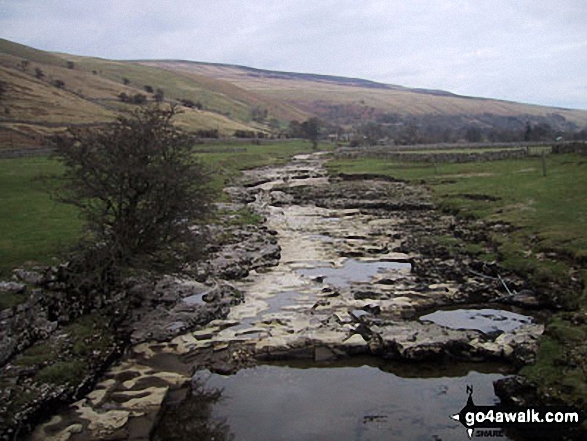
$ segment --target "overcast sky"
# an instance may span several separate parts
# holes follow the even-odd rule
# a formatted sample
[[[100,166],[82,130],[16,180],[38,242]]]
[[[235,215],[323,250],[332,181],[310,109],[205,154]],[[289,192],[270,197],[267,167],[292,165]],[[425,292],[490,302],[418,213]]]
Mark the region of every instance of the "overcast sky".
[[[266,69],[329,74],[363,78],[397,85],[447,90],[454,93],[565,107],[587,109],[587,1],[583,0],[285,0],[187,0],[168,1],[134,0],[0,0],[0,37],[46,50],[117,59],[155,59],[166,58],[237,64]]]

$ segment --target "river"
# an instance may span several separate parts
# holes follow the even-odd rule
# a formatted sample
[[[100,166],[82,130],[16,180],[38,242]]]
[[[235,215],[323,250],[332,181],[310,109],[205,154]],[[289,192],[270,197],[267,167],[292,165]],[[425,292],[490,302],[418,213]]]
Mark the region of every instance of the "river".
[[[100,439],[303,440],[468,440],[464,427],[449,417],[465,406],[467,386],[473,386],[475,402],[485,406],[496,402],[492,383],[512,371],[511,363],[523,352],[519,348],[532,348],[544,328],[523,311],[478,301],[467,290],[484,282],[472,277],[464,282],[453,276],[442,280],[422,276],[420,256],[401,247],[414,224],[425,223],[433,209],[424,190],[389,182],[362,182],[357,193],[344,182],[339,188],[326,176],[323,154],[301,155],[284,165],[245,172],[246,187],[227,189],[233,196],[248,193],[249,207],[266,218],[266,226],[275,237],[282,252],[278,266],[251,271],[246,278],[225,282],[244,294],[244,302],[231,307],[228,316],[164,342],[147,341],[133,346],[117,364],[112,366],[89,394],[36,430],[31,439],[64,440]],[[203,296],[183,299],[187,302],[203,302]],[[327,199],[314,196],[328,194]]]

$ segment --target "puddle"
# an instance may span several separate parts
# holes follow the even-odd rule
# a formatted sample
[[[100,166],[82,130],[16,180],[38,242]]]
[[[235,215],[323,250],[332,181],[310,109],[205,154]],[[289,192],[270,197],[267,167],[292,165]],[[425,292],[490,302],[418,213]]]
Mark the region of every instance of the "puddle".
[[[205,305],[206,303],[204,299],[206,295],[212,292],[215,288],[211,288],[209,287],[206,291],[198,293],[185,297],[183,300],[184,303],[190,306],[199,305]]]
[[[208,293],[206,292],[202,293],[200,293],[189,296],[184,298],[183,302],[190,306],[199,305],[205,305],[205,303],[203,297]]]
[[[531,317],[503,310],[489,309],[456,309],[458,310],[439,311],[419,317],[421,321],[430,321],[442,326],[454,329],[472,329],[487,333],[498,331],[510,332],[523,325],[534,322]]]
[[[194,377],[195,393],[178,405],[167,407],[152,439],[245,440],[262,439],[303,440],[439,440],[468,440],[465,429],[449,417],[463,407],[466,401],[466,385],[473,385],[475,403],[489,405],[496,403],[492,382],[504,376],[498,373],[482,373],[470,368],[465,368],[455,376],[436,368],[436,377],[407,377],[387,372],[374,365],[299,368],[288,366],[267,365],[242,370],[232,376],[223,376],[200,370]]]
[[[258,324],[266,320],[283,319],[285,311],[291,310],[292,306],[305,304],[309,309],[316,301],[315,296],[294,290],[290,290],[277,293],[274,295],[258,301],[263,304],[261,309],[253,315],[240,317],[235,323],[225,328],[227,333],[233,333],[238,337],[248,337],[249,340],[255,337],[261,337],[266,338],[268,335],[268,329],[258,329]],[[276,313],[281,313],[278,317],[274,317]]]
[[[409,263],[404,263],[384,261],[363,261],[352,259],[347,259],[342,266],[338,267],[328,266],[319,266],[312,268],[301,268],[296,270],[297,273],[305,277],[311,278],[322,277],[324,282],[330,285],[340,288],[349,286],[352,282],[368,282],[377,274],[395,270],[404,270],[412,268]]]
[[[281,292],[272,297],[263,300],[269,305],[269,311],[262,311],[265,313],[273,313],[281,311],[283,307],[294,305],[299,301],[304,299],[308,300],[308,295],[304,295],[297,291],[284,291],[286,292]]]

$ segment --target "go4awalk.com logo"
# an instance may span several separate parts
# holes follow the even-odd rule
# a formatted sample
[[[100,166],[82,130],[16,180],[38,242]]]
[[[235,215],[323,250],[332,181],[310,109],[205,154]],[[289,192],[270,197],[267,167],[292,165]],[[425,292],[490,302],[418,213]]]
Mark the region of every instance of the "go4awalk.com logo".
[[[459,422],[466,428],[469,438],[476,434],[483,436],[503,436],[500,429],[513,428],[520,429],[543,430],[560,432],[560,430],[580,426],[583,421],[583,415],[579,410],[571,407],[561,406],[537,407],[518,407],[497,405],[489,406],[476,406],[473,401],[473,386],[467,386],[468,399],[466,404],[459,413],[452,415],[452,419]]]

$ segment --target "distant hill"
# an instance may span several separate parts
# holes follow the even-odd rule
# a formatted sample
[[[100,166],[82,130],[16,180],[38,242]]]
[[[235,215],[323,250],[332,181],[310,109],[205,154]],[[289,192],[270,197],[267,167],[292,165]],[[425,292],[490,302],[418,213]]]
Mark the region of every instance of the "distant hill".
[[[484,129],[521,129],[527,124],[547,124],[557,131],[568,132],[587,126],[587,111],[557,108],[462,96],[439,90],[413,89],[361,79],[303,73],[270,71],[241,66],[174,60],[152,60],[118,61],[42,51],[0,38],[0,79],[4,92],[0,97],[0,149],[39,146],[43,136],[72,124],[102,124],[137,107],[129,101],[141,93],[149,101],[155,101],[157,89],[162,91],[165,102],[186,104],[185,112],[177,121],[188,130],[218,131],[220,136],[232,136],[236,130],[272,133],[283,131],[291,120],[301,121],[316,115],[330,126],[346,130],[370,122],[399,127],[403,126],[432,127],[436,130],[461,129],[472,126]],[[125,103],[120,100],[121,93],[130,98]]]
[[[284,101],[301,108],[323,114],[326,107],[353,105],[374,108],[379,111],[396,113],[402,115],[471,115],[488,113],[500,116],[510,116],[525,115],[546,117],[552,114],[558,114],[573,123],[583,126],[587,123],[587,111],[549,107],[505,101],[456,95],[446,91],[423,89],[414,89],[359,79],[324,75],[269,71],[234,65],[168,60],[159,61],[138,61],[139,64],[163,68],[173,72],[189,72],[220,80],[227,81],[249,91]]]
[[[141,94],[149,101],[154,101],[155,94],[146,91],[145,86],[152,88],[154,92],[162,88],[165,101],[177,103],[184,102],[193,102],[194,108],[183,107],[184,113],[177,118],[178,124],[190,130],[217,130],[221,136],[232,136],[236,130],[255,131],[267,131],[267,126],[251,120],[251,108],[255,106],[275,109],[284,119],[307,118],[307,114],[288,105],[274,102],[226,82],[183,72],[170,72],[163,69],[130,63],[64,54],[44,52],[5,40],[0,39],[0,81],[4,86],[5,91],[0,98],[0,149],[39,147],[43,137],[69,125],[103,124],[114,120],[116,116],[136,109],[136,104],[120,102],[119,95],[123,93],[130,97]]]

